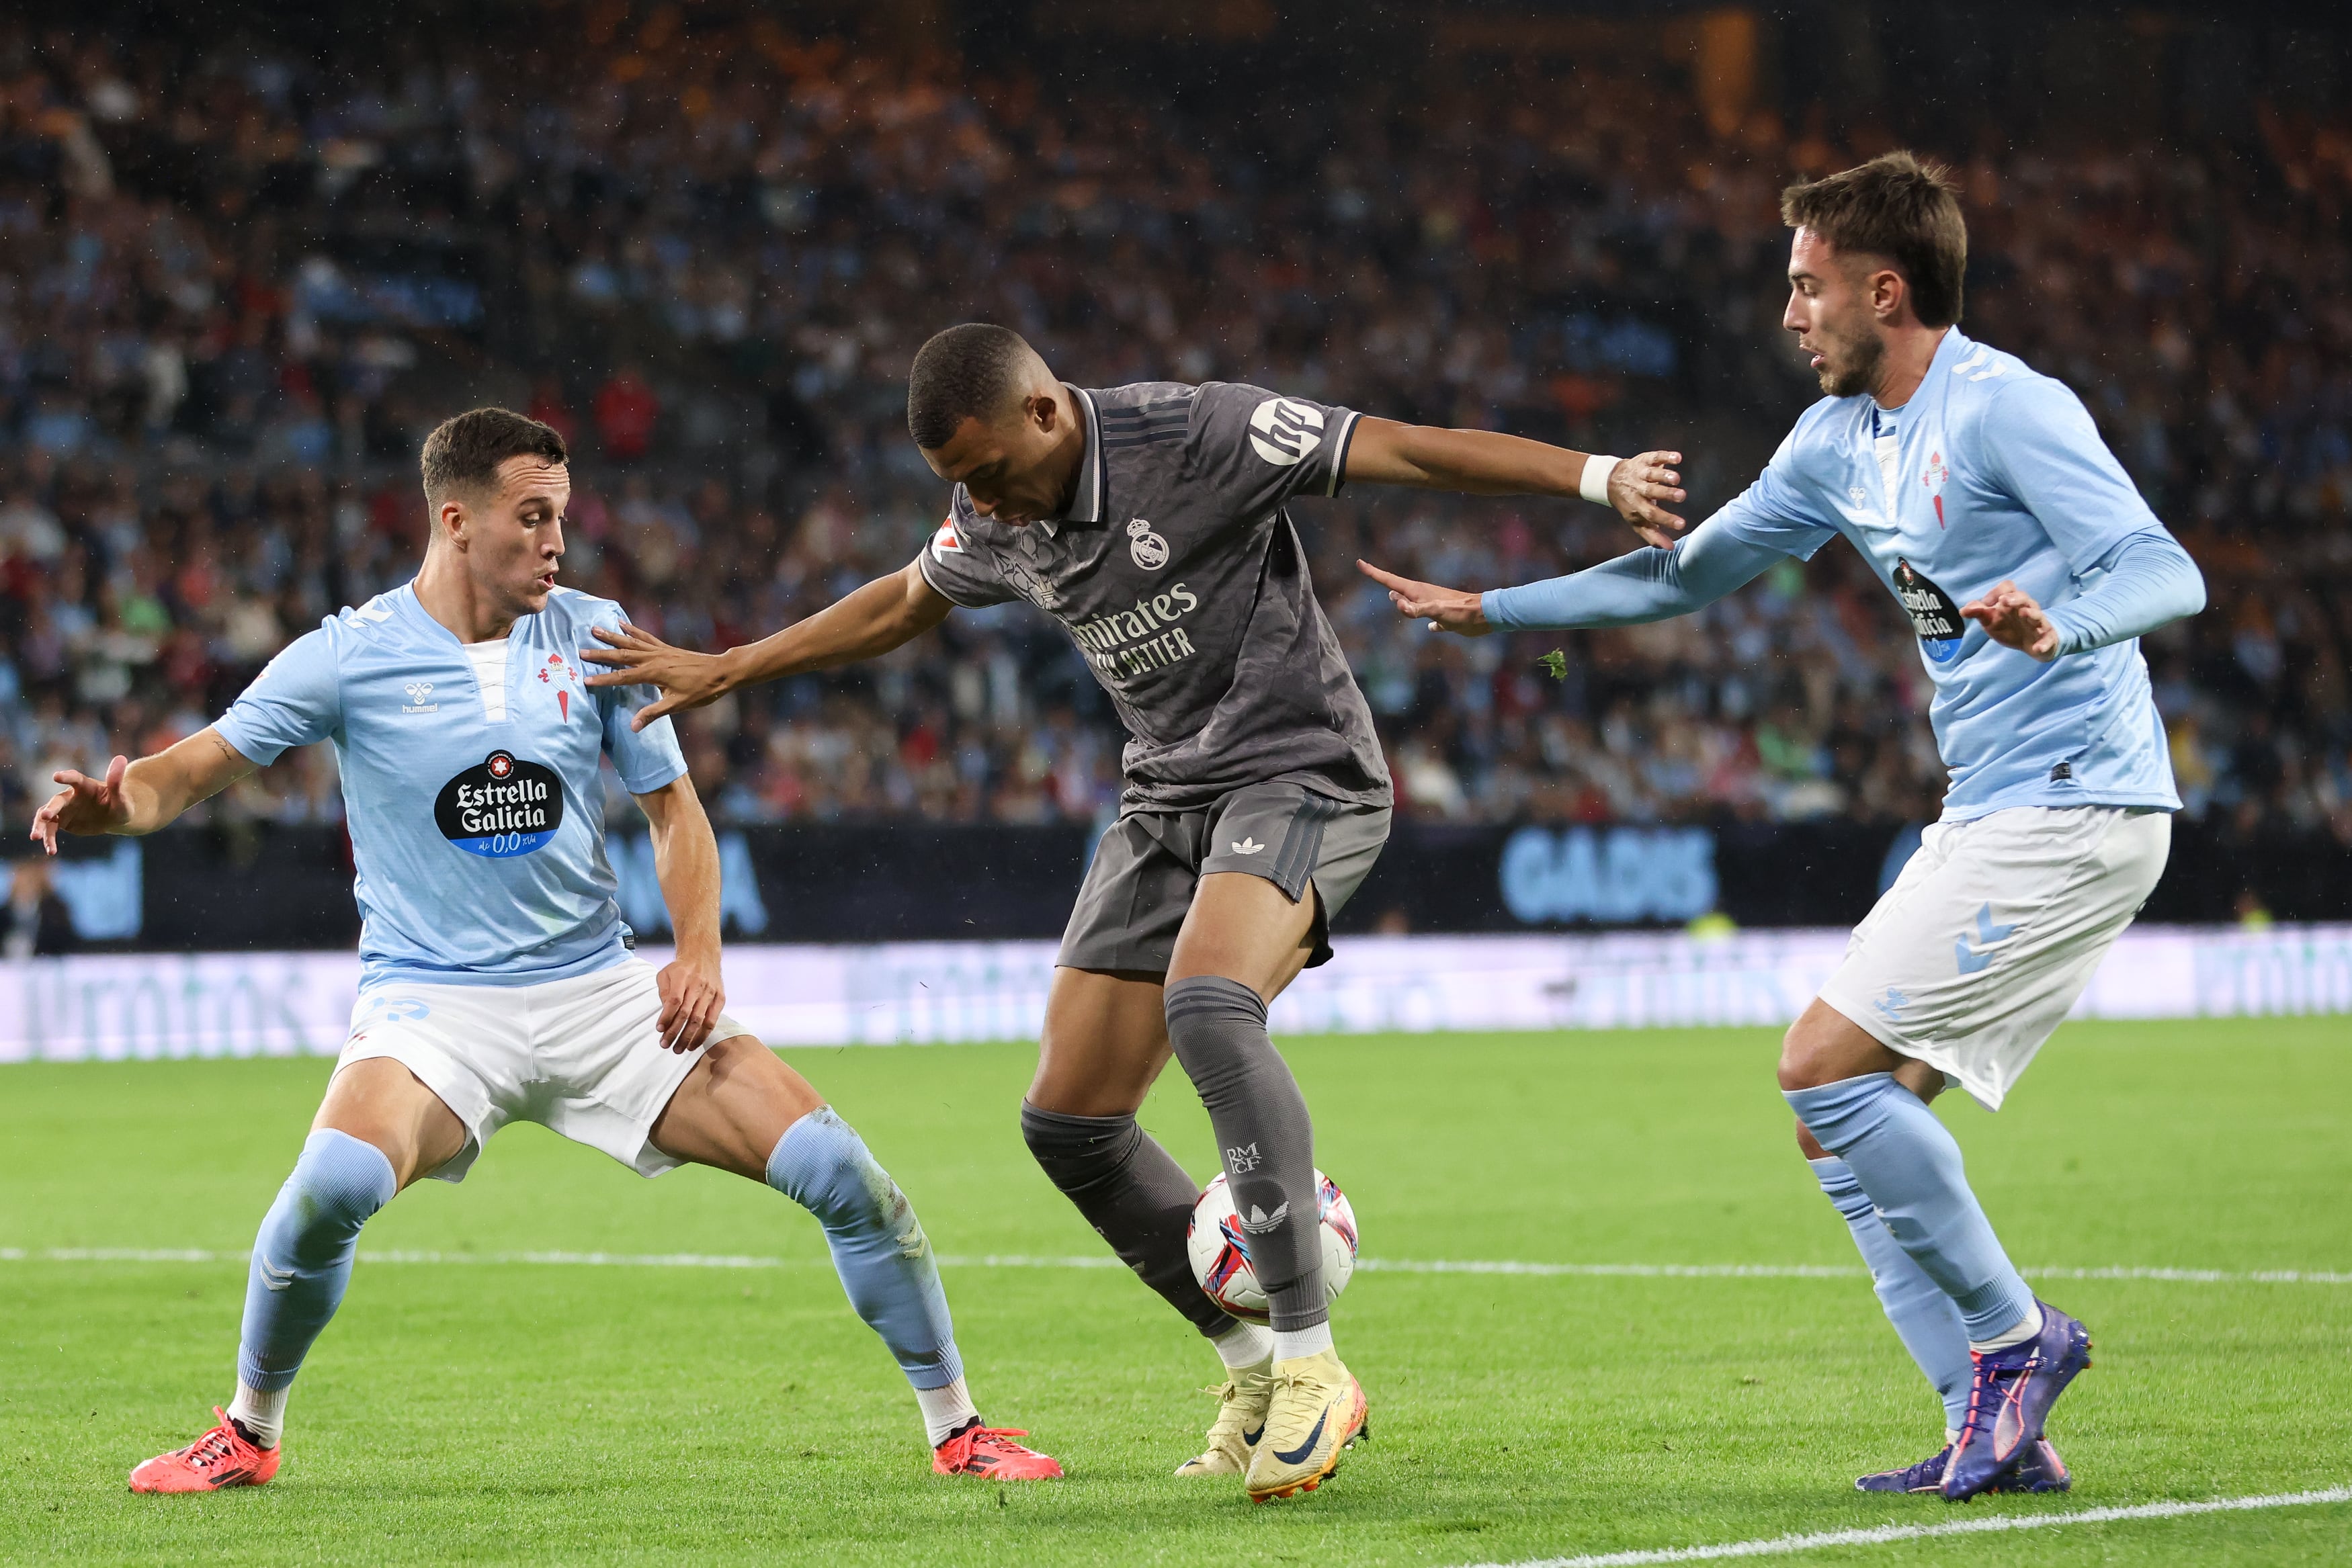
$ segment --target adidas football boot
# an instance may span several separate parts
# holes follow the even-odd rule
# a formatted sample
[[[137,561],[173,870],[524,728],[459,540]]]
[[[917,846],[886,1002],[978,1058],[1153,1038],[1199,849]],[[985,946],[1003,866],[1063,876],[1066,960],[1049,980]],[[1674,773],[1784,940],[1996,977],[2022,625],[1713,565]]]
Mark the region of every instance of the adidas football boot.
[[[1288,1497],[1315,1489],[1338,1468],[1342,1449],[1366,1433],[1367,1402],[1362,1389],[1332,1351],[1276,1363],[1272,1368],[1272,1394],[1262,1437],[1253,1450],[1246,1473],[1245,1490],[1254,1503]]]
[[[252,1443],[219,1408],[214,1409],[218,1424],[188,1447],[147,1459],[130,1472],[129,1490],[140,1493],[188,1493],[266,1484],[276,1475],[281,1460],[281,1448],[262,1448]]]
[[[1988,1490],[2015,1469],[2043,1435],[2048,1412],[2074,1378],[2090,1364],[2091,1339],[2084,1326],[2052,1306],[2036,1302],[2042,1320],[2034,1336],[2000,1351],[1971,1354],[1973,1375],[1967,1415],[1946,1470],[1941,1494],[1948,1500],[1962,1501]]]
[[[1275,1383],[1271,1361],[1253,1368],[1231,1369],[1228,1382],[1213,1391],[1220,1397],[1220,1410],[1208,1433],[1204,1452],[1180,1464],[1174,1473],[1181,1477],[1238,1475],[1247,1472],[1255,1448],[1265,1429]]]
[[[968,1475],[1000,1480],[1058,1479],[1065,1474],[1057,1460],[1011,1440],[1029,1434],[1025,1430],[985,1427],[976,1419],[935,1448],[933,1464],[935,1473],[945,1475]]]

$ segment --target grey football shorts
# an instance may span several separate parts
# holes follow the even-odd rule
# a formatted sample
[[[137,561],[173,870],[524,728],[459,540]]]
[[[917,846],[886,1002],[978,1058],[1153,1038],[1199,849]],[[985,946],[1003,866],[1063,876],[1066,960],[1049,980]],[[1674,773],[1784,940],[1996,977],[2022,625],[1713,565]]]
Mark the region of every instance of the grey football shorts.
[[[1231,871],[1257,875],[1275,883],[1295,904],[1312,889],[1318,899],[1308,967],[1330,959],[1329,924],[1367,876],[1390,832],[1391,808],[1340,802],[1293,783],[1269,782],[1231,791],[1206,807],[1185,810],[1130,810],[1123,813],[1099,841],[1056,956],[1061,967],[1164,974],[1201,876]]]

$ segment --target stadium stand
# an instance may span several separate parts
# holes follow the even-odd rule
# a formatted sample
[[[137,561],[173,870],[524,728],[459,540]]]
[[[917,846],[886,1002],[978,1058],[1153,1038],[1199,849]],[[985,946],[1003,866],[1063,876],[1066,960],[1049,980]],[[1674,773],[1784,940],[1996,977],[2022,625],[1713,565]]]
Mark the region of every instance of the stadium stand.
[[[675,641],[718,647],[760,634],[910,559],[944,499],[904,434],[903,371],[923,336],[960,318],[1012,324],[1080,381],[1247,379],[1399,417],[1490,425],[1609,451],[1674,443],[1693,453],[1694,508],[1735,491],[1812,389],[1774,343],[1785,255],[1778,188],[1881,150],[1885,131],[1759,110],[1712,125],[1702,103],[1586,71],[1540,91],[1442,90],[1305,99],[1271,145],[1198,102],[1157,104],[1067,75],[961,72],[951,57],[792,37],[768,20],[700,24],[603,5],[564,38],[450,37],[442,54],[331,57],[0,26],[0,801],[19,823],[54,766],[153,748],[205,723],[287,637],[407,576],[419,549],[413,455],[425,428],[466,402],[507,401],[559,424],[579,446],[568,575]],[[2153,504],[2204,566],[2213,605],[2147,647],[2189,813],[2225,833],[2352,833],[2352,125],[2259,102],[2239,133],[2017,151],[1991,134],[1937,151],[1959,166],[1974,239],[1968,327],[2074,384]],[[1381,724],[1407,813],[1460,821],[1921,821],[1942,781],[1921,710],[1928,691],[1896,611],[1843,546],[1686,622],[1616,632],[1454,643],[1402,624],[1349,569],[1356,555],[1443,580],[1496,585],[1601,559],[1633,541],[1596,507],[1345,497],[1301,511],[1320,585]],[[1068,645],[1023,605],[966,616],[876,667],[731,700],[688,720],[688,757],[721,820],[1087,821],[1116,795],[1117,726]],[[333,821],[341,806],[320,747],[215,803],[215,821]],[[1556,685],[1536,660],[1563,641],[1571,657]]]

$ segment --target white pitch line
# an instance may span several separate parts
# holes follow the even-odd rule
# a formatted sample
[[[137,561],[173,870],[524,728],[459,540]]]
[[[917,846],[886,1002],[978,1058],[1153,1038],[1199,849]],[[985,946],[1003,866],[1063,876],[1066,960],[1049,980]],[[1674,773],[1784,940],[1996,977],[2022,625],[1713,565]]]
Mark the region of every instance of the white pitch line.
[[[1820,1549],[1881,1544],[1927,1538],[2051,1528],[2127,1521],[2171,1519],[2196,1515],[2352,1502],[2352,1486],[2299,1492],[2098,1508],[2069,1512],[1998,1516],[1930,1525],[1894,1525],[1801,1534],[1714,1544],[1475,1564],[1473,1568],[1642,1568],[1645,1565],[1789,1554]]]
[[[1363,1271],[1412,1274],[1589,1278],[1822,1280],[1863,1278],[1864,1270],[1845,1265],[1561,1263],[1506,1260],[1440,1260],[1360,1259],[1355,1267]],[[359,1260],[371,1263],[424,1265],[522,1265],[753,1270],[819,1265],[824,1259],[789,1259],[772,1256],[684,1253],[636,1254],[598,1251],[535,1250],[484,1252],[394,1249],[360,1251]],[[2153,1266],[2088,1268],[2048,1267],[2025,1269],[2021,1272],[2035,1279],[2129,1281],[2204,1284],[2283,1284],[2352,1285],[2352,1271],[2276,1270],[2237,1271]],[[243,1263],[245,1249],[78,1248],[40,1249],[0,1248],[0,1261]],[[940,1255],[938,1262],[946,1267],[1070,1270],[1118,1270],[1126,1267],[1116,1256],[990,1255]]]

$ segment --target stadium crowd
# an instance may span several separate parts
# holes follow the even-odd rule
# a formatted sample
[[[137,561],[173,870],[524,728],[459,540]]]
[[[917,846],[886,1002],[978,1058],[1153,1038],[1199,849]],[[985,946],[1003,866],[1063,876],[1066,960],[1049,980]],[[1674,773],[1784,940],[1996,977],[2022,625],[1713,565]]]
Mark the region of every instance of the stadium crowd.
[[[566,575],[675,641],[718,647],[761,634],[912,557],[944,502],[904,433],[904,369],[925,335],[964,318],[1013,325],[1074,381],[1245,379],[1400,418],[1494,426],[1596,450],[1687,447],[1697,507],[1732,494],[1814,392],[1781,336],[1780,185],[1881,151],[1884,131],[1759,113],[1725,128],[1638,78],[1330,97],[1250,120],[999,72],[968,81],[949,60],[795,40],[764,20],[710,31],[604,5],[559,47],[532,37],[319,68],[241,46],[214,57],[0,25],[0,789],[14,821],[55,766],[152,748],[205,724],[285,639],[409,575],[421,544],[413,453],[457,386],[496,392],[563,428],[578,447]],[[2209,576],[2212,607],[2147,646],[2189,809],[2246,832],[2324,826],[2352,839],[2352,126],[2260,110],[2252,134],[2147,151],[1948,146],[1973,229],[1968,329],[2067,380]],[[1940,788],[1921,668],[1899,611],[1842,545],[1686,621],[1613,632],[1456,642],[1402,622],[1351,568],[1357,555],[1435,580],[1492,586],[1591,564],[1634,543],[1612,517],[1580,504],[1457,502],[1388,493],[1298,507],[1321,591],[1381,724],[1406,811],[1455,821],[1933,816]],[[1021,821],[1097,818],[1117,794],[1117,724],[1055,629],[1019,604],[971,614],[873,666],[742,695],[688,718],[688,755],[718,815],[749,821],[882,814]],[[228,796],[225,812],[312,821],[338,812],[331,758],[314,751]]]

